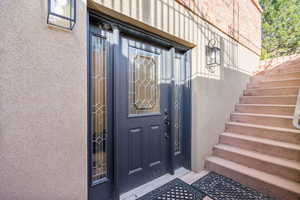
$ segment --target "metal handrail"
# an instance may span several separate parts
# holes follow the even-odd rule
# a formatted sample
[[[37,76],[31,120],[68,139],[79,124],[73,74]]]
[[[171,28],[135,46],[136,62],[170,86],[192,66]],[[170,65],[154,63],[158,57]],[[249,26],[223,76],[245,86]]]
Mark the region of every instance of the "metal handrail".
[[[297,100],[295,109],[294,113],[293,122],[293,126],[298,129],[300,129],[300,123],[299,125],[300,115],[300,90],[299,88],[298,93]]]

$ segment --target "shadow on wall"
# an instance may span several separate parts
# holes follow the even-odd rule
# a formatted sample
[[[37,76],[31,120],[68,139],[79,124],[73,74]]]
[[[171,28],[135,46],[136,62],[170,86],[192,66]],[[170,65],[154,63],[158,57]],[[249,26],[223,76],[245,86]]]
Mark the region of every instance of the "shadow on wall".
[[[249,75],[243,72],[230,68],[221,68],[222,79],[218,79],[201,76],[194,76],[192,79],[192,152],[192,169],[196,171],[201,171],[204,167],[205,158],[211,154],[214,145],[218,143],[218,137],[225,129],[225,123],[230,119],[230,113],[234,111],[234,106],[238,101],[240,96],[248,81]]]
[[[199,77],[203,77],[213,79],[224,80],[224,68],[226,68],[248,74],[251,73],[244,68],[240,66],[238,62],[239,50],[237,42],[230,38],[225,36],[224,34],[221,35],[217,30],[208,23],[202,20],[197,22],[192,16],[189,16],[192,21],[198,26],[197,30],[200,31],[199,38],[200,36],[200,40],[197,45],[198,51],[195,51],[193,56],[196,60],[196,66],[194,62],[193,65],[192,78],[199,76]],[[220,56],[221,64],[216,67],[213,73],[209,71],[206,67],[206,58],[207,60],[206,54],[205,47],[212,39],[216,41],[216,47],[220,48],[221,52]],[[197,53],[199,55],[194,55]],[[188,14],[192,15],[191,13]]]
[[[246,53],[236,41],[223,33],[213,26],[191,11],[187,9],[176,1],[170,1],[160,0],[154,1],[142,0],[138,1],[106,0],[108,1],[100,0],[89,0],[94,1],[106,7],[149,25],[196,45],[196,46],[192,51],[192,78],[198,76],[215,79],[223,79],[224,74],[220,68],[228,68],[245,73],[250,73],[249,67],[249,63],[254,63],[249,58],[245,60],[243,54],[247,56],[255,53]],[[209,72],[206,67],[206,62],[205,47],[210,39],[214,39],[217,41],[217,45],[222,51],[222,65],[218,67],[214,73]],[[227,28],[234,34],[234,29],[240,28],[232,26]],[[204,13],[200,13],[200,15],[205,15]],[[234,15],[238,13],[233,13]]]
[[[239,46],[237,42],[221,32],[207,22],[196,16],[191,12],[184,9],[179,9],[175,4],[169,4],[160,0],[159,1],[163,7],[167,7],[168,13],[171,10],[178,15],[178,23],[182,23],[181,22],[182,17],[185,23],[187,21],[188,25],[179,25],[178,36],[187,40],[191,41],[196,44],[196,48],[192,50],[192,79],[198,76],[213,79],[224,80],[224,68],[226,68],[237,71],[247,74],[251,74],[253,72],[249,69],[253,66],[240,66],[243,64],[239,62]],[[221,65],[217,66],[214,73],[211,73],[206,67],[206,58],[205,47],[212,38],[216,41],[216,47],[221,48]],[[168,22],[168,32],[171,32],[171,34],[175,34],[175,25],[173,25],[173,30],[170,29],[170,22]],[[200,15],[205,16],[199,8],[196,8]],[[187,33],[186,29],[191,31],[193,33]],[[155,25],[157,25],[157,20],[155,20]]]

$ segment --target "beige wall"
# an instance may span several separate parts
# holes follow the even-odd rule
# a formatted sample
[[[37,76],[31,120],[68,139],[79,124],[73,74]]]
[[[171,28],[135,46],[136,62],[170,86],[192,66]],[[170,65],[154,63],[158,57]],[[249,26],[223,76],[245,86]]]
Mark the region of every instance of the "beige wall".
[[[87,180],[86,125],[87,105],[86,98],[87,91],[86,54],[86,0],[77,0],[77,22],[73,32],[49,29],[46,23],[46,16],[47,0],[31,0],[27,1],[13,0],[0,0],[0,7],[0,142],[0,200],[81,200],[87,197],[86,184]]]
[[[250,51],[242,46],[238,45],[238,65],[236,66],[228,65],[224,62],[222,66],[220,67],[218,76],[207,76],[206,73],[195,75],[192,80],[192,169],[196,171],[201,171],[204,167],[205,158],[212,153],[212,148],[218,141],[218,136],[225,130],[225,122],[229,120],[230,113],[234,111],[234,106],[238,101],[240,96],[245,88],[249,78],[249,72],[245,70],[248,69],[252,66],[257,66],[259,62],[258,57]]]

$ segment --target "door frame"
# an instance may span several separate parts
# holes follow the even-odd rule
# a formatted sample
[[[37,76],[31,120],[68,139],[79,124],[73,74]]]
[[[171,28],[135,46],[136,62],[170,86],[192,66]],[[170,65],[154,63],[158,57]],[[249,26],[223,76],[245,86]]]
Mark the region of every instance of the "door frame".
[[[184,117],[184,127],[186,131],[184,135],[185,139],[185,157],[184,168],[191,170],[191,118],[192,114],[191,103],[191,89],[192,85],[191,76],[191,49],[187,47],[170,40],[163,38],[158,35],[148,32],[142,29],[113,18],[92,9],[88,8],[87,11],[87,64],[89,68],[91,62],[89,54],[90,48],[90,18],[92,17],[98,19],[99,21],[111,24],[113,31],[113,61],[110,63],[113,68],[113,79],[115,80],[113,84],[113,99],[120,98],[117,92],[119,89],[120,85],[118,77],[120,74],[117,70],[120,66],[121,47],[120,46],[120,33],[151,42],[151,44],[158,45],[168,48],[171,52],[170,55],[172,56],[169,62],[173,66],[175,55],[175,50],[185,54],[185,60],[187,70],[186,77],[186,83],[184,89],[184,97],[183,101],[185,102]],[[120,127],[117,116],[120,105],[115,101],[113,101],[113,120],[112,124],[113,128],[113,191],[112,199],[119,200],[120,196],[119,186],[120,188],[120,178],[119,173],[120,169],[119,146],[120,141],[119,137],[120,133]],[[170,137],[170,165],[169,173],[174,175],[174,158],[175,156],[173,152],[174,148],[174,134],[171,130]],[[87,149],[87,156],[88,160],[87,167],[88,171],[87,182],[87,192],[89,190],[91,177],[90,168],[91,170],[90,153],[90,148],[88,144]],[[90,77],[90,73],[88,70],[87,77],[88,82],[87,87],[88,108],[91,96],[90,85],[89,81]],[[87,139],[89,145],[91,127],[89,122],[90,118],[91,110],[88,109],[88,119],[87,124],[88,128]],[[170,110],[172,116],[174,109]],[[88,199],[90,199],[89,192],[88,193]]]

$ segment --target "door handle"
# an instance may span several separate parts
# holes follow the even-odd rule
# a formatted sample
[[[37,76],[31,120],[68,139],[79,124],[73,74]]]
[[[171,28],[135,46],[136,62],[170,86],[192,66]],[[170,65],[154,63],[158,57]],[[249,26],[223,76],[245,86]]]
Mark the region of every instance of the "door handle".
[[[169,136],[167,132],[164,133],[165,139],[169,139]]]
[[[162,120],[164,120],[164,124],[168,126],[170,125],[170,122],[167,110],[165,109],[164,113],[165,113],[164,119]]]
[[[164,122],[165,125],[169,126],[170,125],[170,121],[167,119],[165,119]]]

